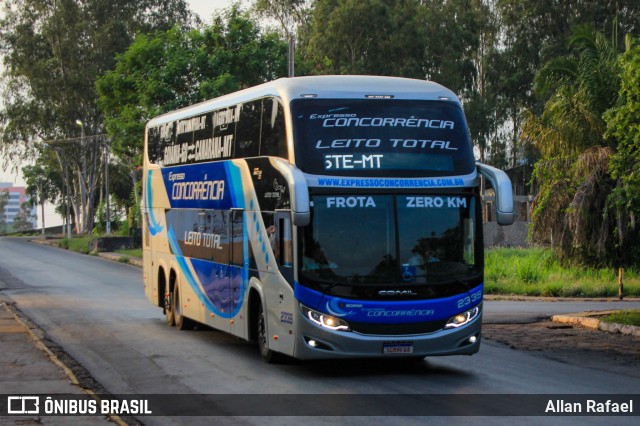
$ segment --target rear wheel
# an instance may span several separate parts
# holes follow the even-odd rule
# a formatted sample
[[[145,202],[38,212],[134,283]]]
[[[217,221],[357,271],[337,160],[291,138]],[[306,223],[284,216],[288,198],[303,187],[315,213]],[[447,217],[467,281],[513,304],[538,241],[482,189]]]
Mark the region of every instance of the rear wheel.
[[[175,325],[175,319],[174,312],[172,304],[172,292],[166,290],[164,298],[164,305],[163,309],[165,316],[165,318],[167,325],[171,326]]]
[[[180,330],[189,330],[194,328],[194,322],[190,319],[185,317],[182,313],[181,298],[179,288],[180,287],[176,284],[173,291],[172,300],[172,309],[175,320],[175,326]]]

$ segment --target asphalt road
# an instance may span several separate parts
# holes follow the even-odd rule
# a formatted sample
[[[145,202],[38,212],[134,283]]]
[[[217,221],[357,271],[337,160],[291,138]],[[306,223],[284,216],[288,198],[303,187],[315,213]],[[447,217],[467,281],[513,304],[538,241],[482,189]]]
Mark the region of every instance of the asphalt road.
[[[519,403],[517,396],[478,401],[474,398],[484,395],[548,394],[552,397],[573,394],[638,394],[638,376],[557,361],[535,354],[513,350],[504,345],[485,340],[479,353],[471,357],[461,356],[428,359],[410,363],[371,361],[353,361],[293,362],[281,365],[268,365],[262,362],[255,346],[214,330],[179,331],[166,326],[160,309],[150,305],[143,293],[141,268],[35,244],[20,239],[0,238],[0,293],[16,302],[18,308],[81,365],[109,392],[116,394],[209,394],[232,395],[278,394],[301,395],[345,395],[345,401],[350,402],[349,395],[469,395],[470,403],[494,403],[496,412],[512,403]],[[599,302],[490,302],[485,303],[485,322],[526,321],[554,314],[609,307]],[[216,424],[300,424],[297,417],[260,418],[247,417],[217,418]],[[536,424],[601,424],[604,418],[592,417],[534,418]],[[532,418],[497,417],[481,421],[487,424],[528,424]],[[163,418],[145,417],[144,424],[184,424],[186,420],[176,417]],[[376,417],[376,424],[397,424],[401,407],[390,408],[388,417]],[[329,423],[370,424],[370,419],[359,417],[332,417]],[[469,423],[469,418],[431,418],[431,424]],[[403,417],[402,424],[425,424],[424,419],[417,417]],[[305,424],[328,424],[326,417],[305,418]],[[293,399],[292,403],[305,403],[313,413],[313,399]],[[615,424],[635,424],[634,418],[615,418]],[[204,419],[190,418],[188,424],[208,423]],[[639,302],[629,303],[624,307],[640,307]],[[254,400],[269,405],[269,400]]]

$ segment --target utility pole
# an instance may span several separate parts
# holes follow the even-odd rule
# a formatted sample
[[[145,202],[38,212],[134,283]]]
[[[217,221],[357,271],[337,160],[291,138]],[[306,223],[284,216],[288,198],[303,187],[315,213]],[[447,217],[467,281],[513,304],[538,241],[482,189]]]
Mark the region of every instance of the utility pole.
[[[292,32],[288,30],[288,43],[289,41],[288,50],[288,77],[294,77],[295,74],[294,69],[294,62],[295,42],[295,38]]]

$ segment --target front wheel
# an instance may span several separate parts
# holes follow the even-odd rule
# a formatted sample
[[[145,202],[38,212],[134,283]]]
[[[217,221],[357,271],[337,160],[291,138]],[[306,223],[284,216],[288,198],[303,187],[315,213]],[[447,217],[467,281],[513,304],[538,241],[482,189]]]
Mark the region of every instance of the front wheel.
[[[268,363],[277,363],[282,361],[283,355],[275,352],[268,347],[267,339],[268,339],[266,327],[266,316],[263,309],[262,305],[260,305],[258,313],[257,322],[257,341],[260,354],[264,361]]]

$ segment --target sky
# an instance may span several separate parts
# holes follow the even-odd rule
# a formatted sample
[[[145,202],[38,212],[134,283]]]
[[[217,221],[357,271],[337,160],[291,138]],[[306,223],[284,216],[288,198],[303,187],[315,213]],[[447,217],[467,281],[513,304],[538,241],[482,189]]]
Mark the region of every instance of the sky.
[[[206,23],[211,23],[211,18],[213,14],[220,10],[230,7],[235,2],[231,0],[185,0],[191,10],[195,12]],[[9,170],[3,170],[0,161],[0,182],[10,182],[17,186],[25,186],[24,180],[21,175],[17,175]],[[45,226],[56,226],[62,224],[62,218],[54,212],[53,205],[45,205]],[[37,212],[38,216],[37,226],[42,227],[42,220],[40,216],[40,207]],[[247,0],[240,1],[242,6],[247,6]],[[0,68],[2,65],[0,60]]]
[[[219,10],[224,9],[229,7],[233,4],[233,0],[186,0],[186,2],[190,7],[191,10],[197,13],[204,22],[209,23],[211,22],[211,17],[213,13]],[[246,3],[246,1],[241,3]]]

